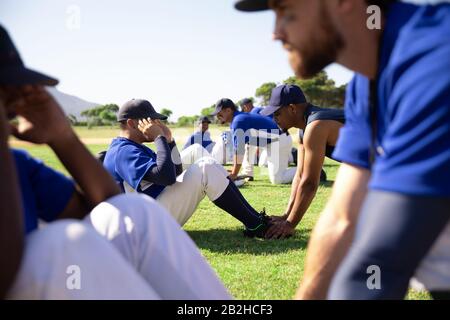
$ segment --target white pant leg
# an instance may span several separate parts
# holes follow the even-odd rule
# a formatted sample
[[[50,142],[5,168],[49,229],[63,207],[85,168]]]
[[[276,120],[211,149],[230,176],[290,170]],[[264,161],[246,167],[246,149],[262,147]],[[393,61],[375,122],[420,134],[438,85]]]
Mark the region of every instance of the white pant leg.
[[[224,165],[228,163],[229,161],[228,149],[227,146],[222,139],[219,139],[217,143],[213,146],[211,153],[211,157],[213,157],[219,164]]]
[[[204,157],[211,157],[211,154],[204,148],[199,144],[194,144],[180,152],[181,161],[183,165],[183,169],[185,170],[189,168],[189,167],[200,159]]]
[[[15,282],[8,295],[8,299],[156,299],[160,298],[155,292],[127,261],[120,254],[113,246],[96,232],[93,228],[75,220],[63,220],[47,224],[44,228],[30,233],[26,238],[26,244],[21,266]],[[79,284],[74,278],[79,274]]]
[[[161,205],[165,207],[180,225],[184,225],[194,212],[202,199],[207,195],[210,200],[214,201],[224,192],[228,185],[229,181],[227,178],[228,174],[226,170],[212,158],[204,157],[192,165],[178,177],[176,183],[165,188],[161,194],[156,199]]]
[[[296,168],[289,168],[288,165],[289,154],[291,151],[291,143],[289,137],[285,134],[279,135],[279,140],[271,143],[267,148],[269,177],[272,184],[286,184],[291,183],[295,175]]]
[[[254,165],[256,157],[256,150],[257,150],[256,146],[255,146],[247,144],[245,146],[245,151],[243,160],[242,165],[242,171],[241,171],[243,175],[248,175],[253,177],[254,175]]]
[[[267,158],[267,148],[260,148],[260,156],[258,166],[261,167],[267,167],[268,163]]]
[[[446,227],[433,245],[431,249],[422,261],[415,273],[415,276],[412,281],[412,287],[419,289],[423,286],[425,288],[430,291],[450,291],[450,223],[448,223]]]
[[[126,260],[130,262],[162,299],[186,300],[209,299],[227,299],[231,297],[212,269],[200,253],[194,243],[169,214],[166,210],[151,198],[141,194],[137,195],[122,195],[114,197],[98,205],[91,213],[87,221],[91,223],[98,232],[114,245]]]

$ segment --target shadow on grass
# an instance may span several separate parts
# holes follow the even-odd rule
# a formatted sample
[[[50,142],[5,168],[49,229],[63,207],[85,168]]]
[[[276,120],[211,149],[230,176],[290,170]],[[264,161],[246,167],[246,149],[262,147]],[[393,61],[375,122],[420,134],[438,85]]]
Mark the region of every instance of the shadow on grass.
[[[199,248],[208,250],[212,252],[223,253],[245,253],[257,255],[276,254],[285,253],[289,251],[302,249],[306,248],[311,230],[298,230],[293,238],[278,240],[268,240],[244,238],[242,230],[232,229],[210,229],[208,230],[199,230],[187,231],[190,236]]]
[[[320,186],[331,187],[333,186],[334,182],[335,181],[329,180],[328,180],[324,182],[320,182]]]

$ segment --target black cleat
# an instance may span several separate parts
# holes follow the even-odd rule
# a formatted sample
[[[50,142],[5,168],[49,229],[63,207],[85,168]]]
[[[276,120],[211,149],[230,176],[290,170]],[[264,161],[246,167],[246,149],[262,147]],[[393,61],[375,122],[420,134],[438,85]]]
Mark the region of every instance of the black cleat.
[[[253,238],[257,237],[258,238],[265,238],[265,234],[272,224],[270,221],[270,218],[266,215],[265,208],[264,208],[262,212],[259,214],[260,218],[260,223],[256,228],[252,229],[246,228],[243,233],[244,237]]]

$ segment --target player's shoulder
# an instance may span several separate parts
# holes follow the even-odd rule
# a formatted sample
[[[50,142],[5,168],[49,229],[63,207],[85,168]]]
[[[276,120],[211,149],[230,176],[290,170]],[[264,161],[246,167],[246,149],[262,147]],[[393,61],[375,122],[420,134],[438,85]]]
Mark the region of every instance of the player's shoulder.
[[[42,161],[39,160],[32,157],[27,151],[19,149],[11,149],[12,154],[14,158],[16,165],[18,168],[18,170],[20,170],[37,165],[42,164]]]

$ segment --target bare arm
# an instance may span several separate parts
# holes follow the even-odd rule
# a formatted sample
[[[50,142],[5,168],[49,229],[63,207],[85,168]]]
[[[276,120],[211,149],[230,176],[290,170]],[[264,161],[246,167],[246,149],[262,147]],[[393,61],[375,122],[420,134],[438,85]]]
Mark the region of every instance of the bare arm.
[[[304,149],[303,142],[301,139],[300,144],[298,149],[297,158],[297,167],[296,174],[293,180],[291,188],[291,193],[288,205],[287,206],[285,213],[287,218],[291,212],[293,206],[296,199],[297,192],[302,175],[304,158]]]
[[[23,217],[17,172],[11,152],[8,146],[8,129],[9,125],[6,119],[5,111],[2,104],[0,107],[0,177],[2,177],[2,183],[4,187],[0,188],[0,268],[0,299],[4,298],[13,282],[16,274],[19,268],[24,246],[24,232]]]
[[[342,164],[338,172],[331,196],[324,211],[318,221],[314,229],[309,243],[304,275],[301,285],[296,296],[297,299],[326,299],[328,289],[333,276],[351,244],[358,215],[367,191],[367,186],[370,176],[370,172],[366,169],[364,169],[347,164]]]
[[[306,212],[315,196],[319,183],[321,170],[325,155],[325,147],[328,135],[328,131],[325,125],[318,123],[311,126],[305,135],[304,144],[304,154],[303,169],[300,176],[295,192],[293,205],[286,219],[287,220],[276,221],[272,227],[270,227],[266,234],[266,238],[273,239],[277,239],[289,237],[293,235],[296,227]]]

